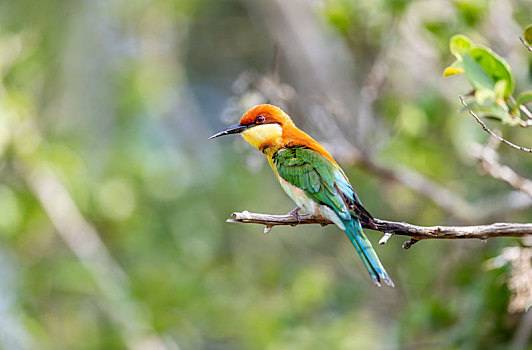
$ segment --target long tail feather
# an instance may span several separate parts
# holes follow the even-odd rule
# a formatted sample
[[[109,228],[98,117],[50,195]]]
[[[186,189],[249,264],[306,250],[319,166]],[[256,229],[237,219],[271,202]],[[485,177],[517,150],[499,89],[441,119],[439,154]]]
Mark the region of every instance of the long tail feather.
[[[394,284],[379,259],[370,242],[365,235],[359,222],[356,218],[349,221],[344,221],[345,231],[352,244],[364,263],[374,283],[379,286],[380,286],[381,281],[394,288]]]

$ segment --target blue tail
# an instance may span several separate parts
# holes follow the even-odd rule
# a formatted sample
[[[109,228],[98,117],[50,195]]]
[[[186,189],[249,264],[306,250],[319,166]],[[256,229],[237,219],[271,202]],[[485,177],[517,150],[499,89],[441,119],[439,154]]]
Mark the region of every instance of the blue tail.
[[[343,221],[345,228],[345,232],[361,258],[369,272],[372,280],[376,285],[380,286],[382,281],[393,288],[395,283],[393,283],[379,259],[370,242],[365,235],[359,220],[354,218],[348,221]]]

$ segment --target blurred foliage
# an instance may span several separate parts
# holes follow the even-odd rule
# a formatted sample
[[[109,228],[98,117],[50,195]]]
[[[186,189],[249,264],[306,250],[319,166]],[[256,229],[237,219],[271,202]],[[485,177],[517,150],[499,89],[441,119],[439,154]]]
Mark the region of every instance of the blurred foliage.
[[[532,24],[530,25],[528,25],[525,29],[523,35],[524,38],[528,44],[532,44]]]
[[[258,226],[225,224],[232,210],[286,213],[294,207],[280,189],[263,157],[238,139],[208,142],[208,135],[238,117],[241,111],[226,112],[234,96],[233,83],[243,71],[270,73],[274,53],[273,18],[257,11],[253,1],[154,0],[150,1],[19,1],[0,1],[0,348],[75,349],[120,349],[130,346],[123,330],[129,325],[115,321],[123,305],[136,304],[135,318],[144,320],[170,349],[452,349],[508,349],[521,323],[521,314],[509,314],[508,268],[485,270],[485,261],[499,255],[503,247],[520,244],[516,239],[494,239],[484,243],[468,241],[421,242],[408,251],[401,250],[398,236],[376,250],[396,283],[396,289],[375,289],[342,232],[333,227],[276,228],[266,237]],[[468,49],[466,38],[452,45],[454,54],[473,58],[472,67],[484,69],[482,57],[494,58],[502,74],[489,77],[490,98],[507,100],[515,79],[518,91],[526,91],[530,83],[531,58],[518,40],[532,13],[530,1],[488,1],[326,0],[307,4],[321,21],[321,30],[337,37],[346,46],[353,72],[342,75],[363,85],[376,59],[386,65],[386,80],[373,105],[378,126],[363,140],[379,163],[407,165],[483,208],[483,204],[499,208],[492,220],[531,221],[530,209],[505,211],[508,186],[496,180],[480,176],[467,154],[470,141],[485,142],[488,136],[460,108],[457,96],[470,90],[466,82],[440,80],[442,68],[450,64],[447,43],[458,32],[493,47],[493,51],[477,46],[478,55]],[[95,228],[116,263],[128,278],[118,302],[110,301],[93,274],[64,241],[27,180],[29,171],[41,167],[51,168],[87,221]],[[396,183],[387,182],[353,164],[344,167],[366,207],[377,217],[426,224],[454,224],[452,217],[430,200]],[[501,155],[522,175],[532,174],[531,158],[502,148]],[[499,126],[517,143],[530,144],[529,130]],[[281,60],[280,80],[298,87],[292,66]],[[313,135],[321,135],[304,114],[289,110],[295,121]],[[512,75],[503,60],[495,51],[508,58],[513,70]],[[469,73],[467,78],[476,83],[482,73]],[[297,93],[312,96],[313,86]],[[367,232],[375,245],[380,236]],[[58,204],[51,195],[43,200]]]

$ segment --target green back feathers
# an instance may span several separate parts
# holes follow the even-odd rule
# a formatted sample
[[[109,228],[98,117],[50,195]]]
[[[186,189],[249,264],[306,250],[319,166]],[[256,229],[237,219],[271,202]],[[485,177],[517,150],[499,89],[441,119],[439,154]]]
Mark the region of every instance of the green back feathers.
[[[329,206],[338,214],[341,219],[349,220],[351,215],[335,185],[339,177],[345,179],[342,172],[336,165],[316,151],[302,146],[293,146],[295,147],[284,148],[276,152],[273,156],[273,160],[279,176],[293,185],[304,190],[309,197],[319,203]]]
[[[378,258],[369,241],[363,232],[359,219],[359,214],[365,214],[368,218],[372,217],[362,206],[352,187],[341,169],[334,163],[316,151],[304,146],[295,146],[278,150],[273,156],[273,162],[280,177],[295,186],[305,191],[306,195],[318,203],[330,207],[343,222],[346,234],[365,264],[374,283],[380,286],[380,281],[392,286],[394,285]]]

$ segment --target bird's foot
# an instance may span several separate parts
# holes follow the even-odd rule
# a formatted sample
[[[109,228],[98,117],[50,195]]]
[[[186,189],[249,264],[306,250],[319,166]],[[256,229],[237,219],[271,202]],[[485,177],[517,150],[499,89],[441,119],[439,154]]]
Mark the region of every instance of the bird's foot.
[[[299,225],[301,222],[301,217],[298,213],[301,209],[300,207],[296,207],[296,208],[289,212],[288,215],[294,216],[297,220]],[[291,226],[296,226],[295,224]]]

